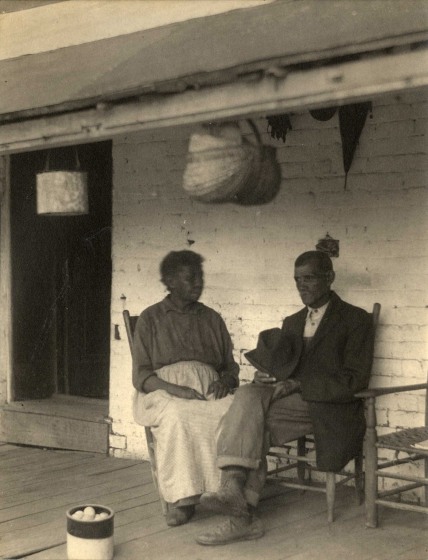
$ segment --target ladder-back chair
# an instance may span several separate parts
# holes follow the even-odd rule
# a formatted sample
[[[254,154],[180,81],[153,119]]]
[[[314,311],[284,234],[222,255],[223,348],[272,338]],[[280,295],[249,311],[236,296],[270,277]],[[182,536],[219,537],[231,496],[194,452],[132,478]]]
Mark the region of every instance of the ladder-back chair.
[[[152,433],[150,427],[145,427],[145,433],[151,468],[152,476],[154,484],[158,492],[163,514],[166,515],[167,511],[167,503],[163,498],[159,488],[157,472],[156,453],[156,444]],[[127,336],[132,357],[133,347],[133,339],[136,323],[137,323],[138,315],[130,315],[129,310],[124,310],[123,315]]]
[[[312,473],[320,472],[316,466],[316,452],[314,439],[312,434],[304,434],[296,440],[270,449],[267,456],[270,464],[274,466],[269,469],[267,475],[267,480],[286,487],[302,490],[321,492],[326,494],[327,516],[329,524],[334,521],[334,508],[336,487],[354,479],[357,504],[361,504],[364,497],[363,456],[362,452],[354,458],[354,472],[341,471],[337,473],[331,472],[325,472],[325,484],[316,484],[312,482]],[[374,303],[372,313],[372,320],[375,334],[379,319],[381,307],[379,303]],[[296,470],[297,480],[286,477],[280,474],[291,471]]]
[[[357,396],[366,400],[367,410],[367,423],[365,461],[366,479],[365,488],[366,526],[372,528],[378,527],[378,505],[392,508],[418,512],[428,514],[428,382],[423,384],[368,389],[357,394]],[[400,430],[378,437],[376,426],[376,399],[385,395],[421,390],[426,390],[425,415],[425,426]],[[401,494],[420,487],[424,487],[424,504],[401,502]],[[421,460],[424,462],[424,476],[418,476],[397,472],[397,468],[407,463],[414,463]],[[388,478],[402,484],[387,490],[379,490],[379,480]],[[379,448],[396,452],[393,460],[380,460],[378,450]],[[399,501],[390,499],[398,495]]]

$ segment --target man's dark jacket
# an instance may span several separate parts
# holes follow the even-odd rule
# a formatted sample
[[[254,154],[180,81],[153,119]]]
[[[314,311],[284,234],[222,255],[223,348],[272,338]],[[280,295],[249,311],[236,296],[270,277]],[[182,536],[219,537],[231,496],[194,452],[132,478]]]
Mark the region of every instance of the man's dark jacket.
[[[308,402],[313,428],[317,453],[317,465],[321,470],[337,472],[361,451],[365,430],[364,410],[362,401],[354,398],[354,394],[368,387],[373,357],[373,344],[374,340],[372,316],[362,309],[349,304],[341,300],[336,293],[332,292],[330,302],[314,336],[304,351],[303,335],[307,313],[307,307],[286,318],[283,323],[282,330],[292,342],[295,348],[293,361],[287,369],[286,377],[295,376],[301,383],[302,399]]]

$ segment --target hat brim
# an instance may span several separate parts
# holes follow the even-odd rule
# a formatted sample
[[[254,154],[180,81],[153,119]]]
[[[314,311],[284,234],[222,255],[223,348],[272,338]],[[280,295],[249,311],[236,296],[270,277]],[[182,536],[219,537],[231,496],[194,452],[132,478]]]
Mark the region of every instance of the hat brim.
[[[243,354],[253,367],[254,367],[258,370],[264,373],[271,373],[266,368],[261,365],[254,359],[254,355],[255,355],[257,351],[256,350],[252,350]]]

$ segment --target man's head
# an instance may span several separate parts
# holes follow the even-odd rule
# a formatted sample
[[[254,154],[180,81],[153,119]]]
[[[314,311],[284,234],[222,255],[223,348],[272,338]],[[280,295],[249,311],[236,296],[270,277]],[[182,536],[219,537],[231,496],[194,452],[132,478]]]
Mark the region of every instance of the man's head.
[[[300,255],[295,262],[294,279],[302,301],[306,305],[315,308],[320,307],[329,301],[331,284],[333,283],[335,276],[331,259],[327,254],[319,251],[309,251]]]
[[[186,250],[180,251],[173,251],[167,254],[160,264],[161,279],[177,303],[188,304],[197,301],[201,295],[203,288],[203,273],[202,264],[204,260],[202,256],[192,251]]]

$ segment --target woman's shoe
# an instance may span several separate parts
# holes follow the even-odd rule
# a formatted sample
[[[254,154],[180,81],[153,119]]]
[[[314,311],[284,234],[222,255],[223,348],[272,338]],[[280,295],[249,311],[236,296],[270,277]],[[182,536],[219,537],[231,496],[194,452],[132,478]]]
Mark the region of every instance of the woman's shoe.
[[[168,526],[173,527],[179,526],[188,522],[193,516],[195,512],[195,505],[181,506],[175,506],[172,504],[168,504],[168,508],[166,516],[166,522]]]

